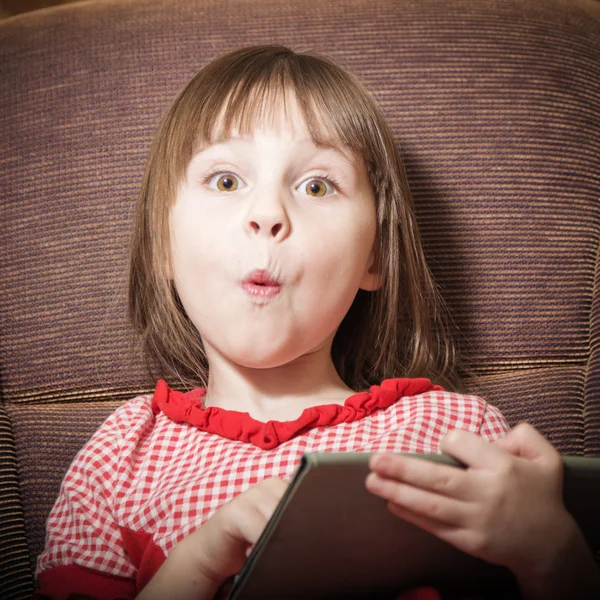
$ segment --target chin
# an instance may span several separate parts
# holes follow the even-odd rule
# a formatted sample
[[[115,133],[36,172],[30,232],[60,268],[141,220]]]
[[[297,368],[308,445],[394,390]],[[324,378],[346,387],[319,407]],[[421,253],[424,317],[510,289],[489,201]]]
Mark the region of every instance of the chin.
[[[290,345],[280,345],[266,344],[263,346],[255,344],[246,348],[237,348],[230,352],[225,352],[224,355],[233,362],[245,368],[262,369],[268,369],[280,367],[292,362],[301,356],[307,353],[307,349],[301,348],[296,344]]]
[[[230,360],[243,367],[254,369],[270,369],[280,367],[289,363],[300,355],[282,355],[279,353],[273,353],[261,354],[254,352],[250,354],[243,354],[239,356],[229,356]]]

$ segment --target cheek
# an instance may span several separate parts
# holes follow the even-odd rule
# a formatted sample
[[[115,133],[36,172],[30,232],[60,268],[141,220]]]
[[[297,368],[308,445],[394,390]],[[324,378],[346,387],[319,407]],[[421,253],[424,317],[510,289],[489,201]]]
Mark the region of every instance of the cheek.
[[[179,244],[178,254],[174,255],[173,262],[174,283],[182,300],[188,305],[195,306],[203,306],[210,298],[225,294],[224,283],[226,279],[225,275],[230,262],[224,259],[223,253],[227,248],[218,246],[209,239],[205,238],[186,239]]]
[[[313,304],[317,301],[317,312],[326,313],[333,310],[340,319],[349,308],[363,282],[364,276],[370,264],[371,252],[374,236],[368,236],[366,230],[363,238],[347,236],[347,230],[340,229],[336,235],[330,234],[326,243],[314,244],[303,252],[303,263],[305,267],[305,276],[309,284],[304,290],[306,294],[302,301]],[[345,235],[338,235],[340,231],[345,231]]]
[[[195,226],[189,222],[176,224],[172,229],[171,248],[171,261],[173,281],[185,309],[190,317],[198,312],[205,294],[201,293],[215,280],[211,275],[215,268],[214,259],[215,248],[211,248],[211,240],[198,232]]]
[[[217,262],[221,259],[223,251],[227,250],[229,246],[226,241],[232,237],[226,232],[227,220],[217,214],[198,210],[188,205],[172,215],[171,226],[171,247],[174,266],[177,262],[182,268],[197,267]]]
[[[353,212],[344,219],[331,219],[319,234],[319,239],[310,244],[306,244],[312,258],[311,263],[321,263],[323,277],[333,276],[332,282],[343,276],[345,280],[353,277],[360,280],[367,267],[369,266],[376,235],[376,224],[374,211],[365,210]]]

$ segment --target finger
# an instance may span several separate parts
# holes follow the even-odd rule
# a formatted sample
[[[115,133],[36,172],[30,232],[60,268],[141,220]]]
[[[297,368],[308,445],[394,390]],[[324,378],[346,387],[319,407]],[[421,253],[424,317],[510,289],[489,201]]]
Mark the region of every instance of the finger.
[[[238,506],[232,506],[229,515],[228,520],[232,525],[225,530],[226,534],[230,534],[233,538],[252,545],[256,543],[263,531],[267,521],[257,505],[251,503],[242,508]]]
[[[389,503],[388,510],[394,515],[424,530],[442,540],[470,554],[474,554],[477,549],[475,542],[475,537],[466,528],[456,527],[445,523],[441,523],[418,514],[404,507]]]
[[[456,429],[447,433],[442,439],[440,443],[440,450],[444,453],[449,455],[470,467],[476,469],[480,468],[489,469],[501,469],[510,458],[507,452],[497,445],[488,442],[476,434],[464,430]]]
[[[408,457],[397,454],[377,454],[370,458],[369,465],[373,471],[384,478],[397,480],[417,487],[455,498],[466,499],[469,495],[469,480],[464,470],[456,467],[437,463],[417,457]]]
[[[519,445],[515,436],[509,436],[508,432],[504,437],[496,439],[491,442],[494,445],[502,448],[511,454],[515,456],[520,456],[519,452]]]
[[[494,445],[501,447],[514,455],[533,460],[555,461],[559,454],[549,441],[534,427],[530,424],[526,422],[522,422],[512,429],[502,438],[493,442]]]
[[[271,478],[256,485],[253,490],[256,497],[254,501],[254,506],[267,521],[270,519],[287,488],[287,484],[280,479],[276,478]]]
[[[400,483],[396,481],[382,478],[375,473],[371,473],[366,480],[366,486],[369,491],[395,504],[408,509],[418,515],[444,523],[456,526],[462,525],[466,520],[466,514],[467,504],[461,501],[426,491],[408,484]]]
[[[436,535],[447,533],[456,529],[457,527],[425,517],[405,507],[396,504],[388,501],[387,508],[391,513],[400,518],[427,531]]]
[[[278,478],[275,477],[264,480],[256,485],[266,489],[268,493],[274,497],[278,498],[282,497],[289,486],[289,480],[285,480]]]

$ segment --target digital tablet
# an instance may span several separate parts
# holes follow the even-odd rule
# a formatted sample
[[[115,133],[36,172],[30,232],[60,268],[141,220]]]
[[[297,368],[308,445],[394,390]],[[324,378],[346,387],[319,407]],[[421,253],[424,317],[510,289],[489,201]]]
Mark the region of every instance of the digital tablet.
[[[438,538],[390,513],[384,500],[366,490],[365,480],[370,470],[368,464],[371,453],[314,453],[304,455],[287,490],[241,571],[235,578],[229,593],[229,600],[273,599],[370,598],[393,599],[403,591],[418,586],[432,586],[448,596],[494,590],[518,591],[516,581],[509,570],[470,556]],[[600,504],[600,458],[564,456],[564,498],[566,507],[578,522],[591,548],[596,551],[600,546],[600,520],[597,515]],[[404,453],[408,456],[441,462],[461,468],[465,466],[447,455]]]

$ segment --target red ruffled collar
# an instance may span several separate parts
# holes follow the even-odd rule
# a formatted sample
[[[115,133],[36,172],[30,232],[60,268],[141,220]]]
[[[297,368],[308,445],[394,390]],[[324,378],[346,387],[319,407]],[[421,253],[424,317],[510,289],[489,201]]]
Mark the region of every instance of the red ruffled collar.
[[[403,397],[411,396],[430,391],[444,389],[425,378],[400,378],[384,380],[380,385],[373,385],[368,392],[357,392],[346,399],[344,405],[335,404],[319,405],[305,409],[299,417],[292,421],[273,421],[263,422],[253,419],[249,414],[216,407],[203,407],[202,399],[206,391],[204,388],[196,388],[188,392],[182,392],[171,389],[164,380],[160,379],[157,384],[152,402],[152,408],[155,415],[161,412],[174,421],[188,423],[204,431],[222,436],[228,439],[251,443],[263,449],[271,449],[299,434],[316,427],[336,425],[340,423],[357,421],[381,409],[387,408]]]

